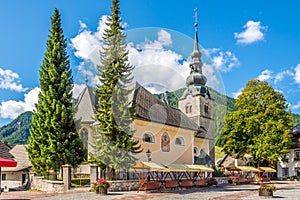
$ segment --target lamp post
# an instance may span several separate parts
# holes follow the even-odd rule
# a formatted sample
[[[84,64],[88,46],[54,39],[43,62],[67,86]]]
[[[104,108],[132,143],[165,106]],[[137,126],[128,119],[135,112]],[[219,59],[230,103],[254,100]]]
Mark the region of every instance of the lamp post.
[[[151,162],[151,152],[149,148],[146,152],[146,154],[149,162],[150,160]]]

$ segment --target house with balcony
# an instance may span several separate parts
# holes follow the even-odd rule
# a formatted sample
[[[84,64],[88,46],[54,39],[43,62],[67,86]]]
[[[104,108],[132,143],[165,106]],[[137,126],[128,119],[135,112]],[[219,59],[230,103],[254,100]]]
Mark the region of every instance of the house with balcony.
[[[300,123],[298,123],[292,130],[291,132],[293,144],[291,149],[288,155],[287,154],[288,162],[285,162],[280,159],[279,158],[279,162],[277,164],[277,177],[281,179],[288,178],[286,177],[296,176],[300,177]]]

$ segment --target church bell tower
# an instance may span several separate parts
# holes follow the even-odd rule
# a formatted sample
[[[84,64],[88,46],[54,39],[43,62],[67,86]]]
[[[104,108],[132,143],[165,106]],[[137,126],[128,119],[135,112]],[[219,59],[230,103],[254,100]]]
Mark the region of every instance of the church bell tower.
[[[186,80],[186,86],[187,88],[179,100],[178,105],[180,110],[184,113],[191,119],[199,126],[199,130],[195,133],[195,137],[204,138],[209,139],[209,152],[207,152],[214,163],[214,129],[213,106],[213,100],[210,95],[209,91],[206,85],[207,79],[203,74],[202,71],[203,64],[201,60],[202,55],[199,49],[198,40],[197,10],[195,10],[195,18],[196,20],[195,25],[194,48],[191,54],[190,70],[190,74]]]

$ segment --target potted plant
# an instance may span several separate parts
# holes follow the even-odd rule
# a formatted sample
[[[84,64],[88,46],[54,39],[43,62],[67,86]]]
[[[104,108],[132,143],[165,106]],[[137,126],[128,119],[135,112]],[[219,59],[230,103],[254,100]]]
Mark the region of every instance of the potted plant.
[[[107,194],[108,188],[110,187],[110,183],[104,178],[99,178],[94,184],[93,188],[96,193],[103,194],[103,195]]]
[[[276,188],[274,184],[270,185],[264,184],[260,184],[260,186],[258,190],[259,194],[259,196],[271,196],[271,197],[273,196],[273,192],[277,191],[276,190]]]
[[[217,185],[218,183],[216,179],[217,178],[212,177],[208,179],[207,178],[207,182],[206,180],[208,186]]]
[[[230,176],[228,182],[229,183],[235,185],[238,183],[238,180],[236,176]]]

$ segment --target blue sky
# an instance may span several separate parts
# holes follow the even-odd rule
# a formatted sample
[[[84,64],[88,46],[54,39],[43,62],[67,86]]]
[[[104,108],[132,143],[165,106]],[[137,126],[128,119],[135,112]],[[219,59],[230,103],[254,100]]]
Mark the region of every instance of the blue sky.
[[[247,81],[256,78],[266,80],[277,90],[283,93],[293,113],[300,113],[300,28],[299,24],[300,16],[299,8],[300,4],[297,0],[276,1],[258,0],[231,0],[227,1],[219,0],[188,0],[184,1],[174,0],[121,0],[121,14],[127,35],[130,54],[129,59],[136,67],[134,74],[135,80],[140,82],[154,92],[160,91],[164,89],[172,90],[184,86],[185,77],[190,73],[188,66],[194,34],[194,8],[198,7],[199,43],[202,48],[203,58],[207,63],[203,70],[208,79],[208,85],[220,90],[233,98],[244,88]],[[0,118],[0,126],[8,123],[19,114],[27,110],[33,110],[39,90],[39,70],[46,47],[46,42],[51,23],[50,18],[55,7],[59,9],[61,15],[64,34],[68,42],[68,49],[76,88],[81,88],[86,76],[90,85],[98,83],[95,77],[95,65],[98,61],[98,52],[102,43],[101,36],[106,18],[110,13],[110,0],[104,0],[42,0],[0,0],[0,7]]]

